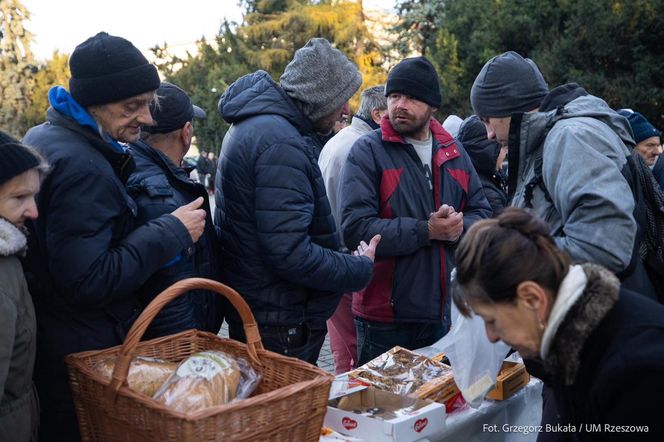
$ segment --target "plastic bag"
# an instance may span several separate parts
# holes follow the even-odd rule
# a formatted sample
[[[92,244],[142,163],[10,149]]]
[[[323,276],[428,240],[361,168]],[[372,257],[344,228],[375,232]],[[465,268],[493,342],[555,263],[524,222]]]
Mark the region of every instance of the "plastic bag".
[[[176,370],[178,364],[154,358],[139,356],[132,358],[127,378],[128,387],[133,390],[139,392],[148,396],[152,396]],[[116,356],[111,356],[97,362],[92,369],[103,376],[105,380],[110,381],[115,366]]]
[[[454,375],[455,382],[469,405],[474,408],[478,408],[481,404],[484,397],[495,386],[498,373],[506,356],[510,349],[508,345],[500,341],[491,344],[486,335],[484,322],[477,314],[467,318],[460,314],[454,303],[452,303],[452,325],[448,334],[431,346],[416,351],[424,355],[432,355],[445,352],[450,361]]]
[[[428,399],[440,402],[444,402],[458,393],[458,389],[455,385],[451,368],[447,365],[435,361],[406,349],[397,346],[360,367],[350,372],[349,377],[354,378],[383,390],[389,391],[401,395],[409,395],[422,399]]]
[[[206,408],[225,404],[236,399],[244,399],[252,393],[262,378],[244,358],[236,358],[217,350],[197,353],[182,361],[175,372],[152,397],[173,409],[185,413],[192,413]]]

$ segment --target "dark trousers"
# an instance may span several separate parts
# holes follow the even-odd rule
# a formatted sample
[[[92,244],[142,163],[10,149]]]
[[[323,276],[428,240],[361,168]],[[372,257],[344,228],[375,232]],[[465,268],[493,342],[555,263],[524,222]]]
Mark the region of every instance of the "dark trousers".
[[[276,326],[258,325],[261,338],[264,347],[268,350],[288,356],[294,357],[310,363],[316,365],[327,331],[326,323],[305,323],[293,326]],[[246,338],[242,326],[233,322],[229,322],[229,337],[242,342],[246,342]]]
[[[362,365],[394,347],[399,346],[412,350],[431,345],[444,336],[449,329],[441,323],[386,323],[370,321],[356,316],[355,323],[357,332],[358,350],[358,366]]]

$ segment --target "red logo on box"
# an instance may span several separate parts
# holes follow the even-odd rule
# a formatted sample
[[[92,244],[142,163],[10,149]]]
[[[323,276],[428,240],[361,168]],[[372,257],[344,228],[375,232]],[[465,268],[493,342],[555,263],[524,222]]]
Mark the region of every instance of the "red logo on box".
[[[345,429],[350,430],[355,429],[358,425],[357,421],[347,417],[342,418],[342,425],[343,425]]]
[[[420,432],[428,425],[428,420],[427,418],[423,418],[416,421],[414,425],[414,430],[419,433]]]

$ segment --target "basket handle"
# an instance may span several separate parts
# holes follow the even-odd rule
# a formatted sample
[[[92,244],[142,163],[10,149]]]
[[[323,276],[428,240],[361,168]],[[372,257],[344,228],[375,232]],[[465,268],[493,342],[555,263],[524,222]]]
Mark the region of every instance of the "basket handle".
[[[215,292],[227,298],[238,312],[242,320],[245,334],[248,353],[251,360],[258,365],[262,365],[257,354],[257,349],[263,350],[263,346],[255,319],[248,305],[237,291],[219,282],[203,278],[187,278],[179,281],[167,288],[151,301],[136,320],[128,332],[121,349],[117,357],[110,384],[112,397],[116,398],[120,388],[126,381],[131,361],[136,347],[151,323],[164,306],[174,299],[192,290],[201,289]]]

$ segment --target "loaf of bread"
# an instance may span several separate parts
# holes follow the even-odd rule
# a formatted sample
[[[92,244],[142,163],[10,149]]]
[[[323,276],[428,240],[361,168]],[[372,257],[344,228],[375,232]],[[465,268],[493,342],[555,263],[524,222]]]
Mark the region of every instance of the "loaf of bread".
[[[138,356],[133,358],[131,362],[127,378],[128,387],[133,390],[152,397],[158,389],[173,375],[178,365],[174,363],[158,359]],[[116,357],[114,356],[98,361],[92,369],[101,374],[105,380],[110,381],[114,369]]]
[[[236,398],[241,372],[236,362],[230,355],[217,351],[207,351],[192,355],[181,363],[175,372],[153,397],[173,409],[185,413],[192,413],[210,407],[227,403]]]

